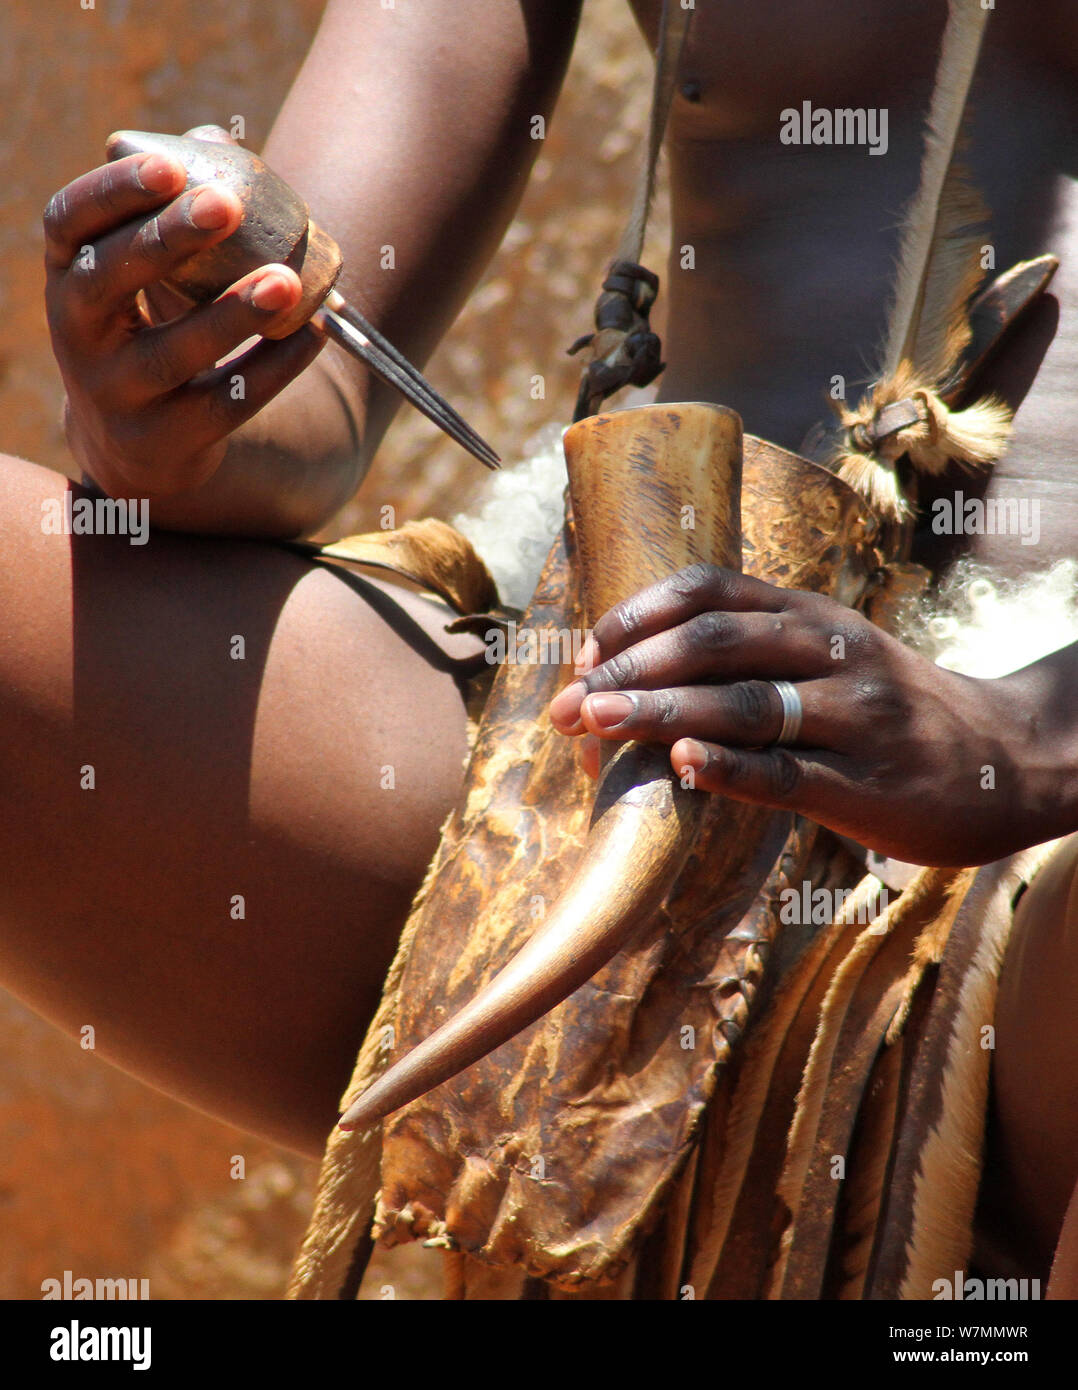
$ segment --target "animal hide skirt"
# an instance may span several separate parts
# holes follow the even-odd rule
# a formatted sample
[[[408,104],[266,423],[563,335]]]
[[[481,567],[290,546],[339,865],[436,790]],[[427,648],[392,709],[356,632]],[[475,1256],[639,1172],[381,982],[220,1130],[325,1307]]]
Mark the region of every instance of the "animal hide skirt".
[[[921,869],[898,897],[861,871],[846,847],[814,824],[789,817],[761,827],[760,853],[744,870],[748,903],[729,904],[706,959],[636,953],[605,993],[618,999],[607,1072],[572,1077],[576,1100],[568,1112],[544,1099],[543,1077],[571,1072],[579,1023],[569,1018],[510,1063],[517,1127],[492,1128],[451,1106],[411,1107],[365,1133],[330,1135],[313,1217],[289,1289],[293,1298],[354,1296],[354,1272],[374,1238],[389,1246],[413,1239],[444,1253],[447,1296],[462,1298],[736,1299],[929,1298],[937,1281],[969,1269],[985,1132],[997,983],[1016,901],[1054,848],[1042,845],[980,869]],[[498,596],[468,543],[455,534],[450,548],[440,530],[402,552],[382,536],[355,538],[322,557],[397,568],[465,613],[494,609]],[[437,1001],[415,998],[414,980],[430,975],[430,962],[415,962],[412,912],[345,1102],[378,1076],[418,1009],[429,1011]],[[685,1095],[671,1094],[661,1046],[696,1047],[710,1020],[722,1049],[689,1075]],[[436,856],[416,907],[445,860]],[[528,749],[506,752],[526,765]]]
[[[1018,899],[1057,846],[1055,841],[976,870],[922,869],[897,899],[859,928],[848,906],[809,942],[783,976],[724,1081],[719,1102],[709,1113],[694,1174],[694,1212],[681,1275],[696,1296],[723,1298],[927,1299],[970,1267],[985,1134],[998,979]],[[865,879],[854,897],[877,896],[879,885]]]

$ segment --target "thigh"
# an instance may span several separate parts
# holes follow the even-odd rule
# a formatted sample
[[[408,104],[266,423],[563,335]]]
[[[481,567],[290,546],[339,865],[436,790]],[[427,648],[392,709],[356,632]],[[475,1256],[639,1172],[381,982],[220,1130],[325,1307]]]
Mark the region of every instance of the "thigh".
[[[92,1027],[95,1053],[186,1101],[293,1147],[319,1152],[409,906],[461,781],[467,723],[455,666],[438,634],[444,615],[419,597],[390,603],[385,586],[357,584],[271,545],[153,533],[142,547],[121,536],[51,534],[41,524],[67,491],[67,480],[17,459],[0,458],[0,982],[68,1032]]]
[[[1076,834],[1063,842],[1020,900],[1002,971],[996,1018],[996,1047],[993,1060],[993,1160],[999,1187],[995,1207],[1008,1213],[1016,1247],[1031,1252],[1045,1269],[1052,1255],[1078,1175],[1078,838]]]

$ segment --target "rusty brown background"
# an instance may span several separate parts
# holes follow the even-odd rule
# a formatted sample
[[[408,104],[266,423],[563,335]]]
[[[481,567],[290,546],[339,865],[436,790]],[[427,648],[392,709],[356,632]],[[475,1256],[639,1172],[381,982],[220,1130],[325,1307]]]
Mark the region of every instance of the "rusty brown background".
[[[306,1221],[315,1166],[180,1106],[103,1064],[0,991],[0,1298],[40,1297],[41,1280],[54,1276],[150,1278],[152,1298],[262,1298],[280,1296],[293,1249]],[[61,391],[43,316],[40,215],[49,195],[69,179],[101,162],[106,134],[121,127],[170,131],[244,115],[249,146],[259,149],[322,11],[322,0],[99,0],[88,10],[77,0],[6,0],[0,13],[0,191],[0,448],[69,473],[73,467],[59,427]],[[590,307],[627,211],[647,113],[650,61],[624,0],[588,0],[573,65],[523,206],[483,282],[427,370],[429,376],[510,462],[522,455],[534,431],[571,413],[578,371],[563,351],[589,325]],[[451,514],[482,481],[479,468],[412,411],[395,422],[367,485],[373,498],[396,505],[398,518]],[[437,1296],[433,1256],[412,1248],[381,1259],[369,1273],[365,1296]],[[361,495],[338,520],[337,533],[375,525]],[[651,234],[649,263],[661,270],[666,221],[661,198]],[[546,400],[532,400],[529,383],[536,372],[546,377]],[[229,1177],[234,1154],[245,1158],[244,1181]]]

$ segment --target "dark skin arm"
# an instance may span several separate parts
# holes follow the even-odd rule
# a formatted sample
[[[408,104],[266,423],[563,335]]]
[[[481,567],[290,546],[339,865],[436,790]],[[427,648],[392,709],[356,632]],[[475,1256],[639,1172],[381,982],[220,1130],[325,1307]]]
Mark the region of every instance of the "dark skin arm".
[[[183,172],[167,160],[133,157],[82,175],[53,198],[46,213],[49,323],[68,394],[67,433],[77,462],[107,493],[150,498],[154,524],[173,528],[285,537],[317,529],[354,493],[400,399],[333,345],[308,370],[322,342],[307,328],[278,343],[262,340],[238,363],[214,372],[214,364],[258,331],[269,315],[296,302],[299,281],[283,267],[263,268],[235,285],[211,306],[156,324],[138,308],[137,291],[150,289],[185,256],[230,234],[241,216],[236,197],[215,186],[176,198]],[[575,35],[580,0],[426,0],[422,7],[333,0],[264,150],[267,162],[307,199],[315,219],[338,239],[346,262],[340,289],[418,366],[452,322],[511,220],[542,142],[530,138],[534,114],[550,115]],[[231,399],[230,380],[240,370],[246,379],[244,400]],[[216,226],[195,227],[191,207],[195,204]],[[252,298],[257,282],[270,294],[266,309]],[[86,244],[96,249],[92,269],[78,255]],[[381,268],[386,246],[393,248],[394,269]]]
[[[710,565],[690,568],[644,590],[602,617],[580,659],[584,672],[550,704],[551,719],[562,732],[619,741],[633,739],[668,744],[674,770],[692,769],[696,788],[773,807],[793,809],[890,857],[921,864],[980,864],[1078,829],[1078,726],[1073,693],[1078,675],[1078,643],[1001,679],[983,680],[948,672],[892,638],[858,614],[823,596],[782,589]],[[782,706],[771,679],[794,682],[804,705],[804,723],[795,747],[771,747],[782,725]],[[930,814],[933,807],[947,807],[945,818]]]

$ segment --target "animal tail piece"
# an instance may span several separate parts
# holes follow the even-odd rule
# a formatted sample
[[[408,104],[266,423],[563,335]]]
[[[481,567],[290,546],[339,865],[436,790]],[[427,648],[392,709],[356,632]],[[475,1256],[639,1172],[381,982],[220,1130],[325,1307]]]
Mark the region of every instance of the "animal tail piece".
[[[976,468],[1000,458],[1010,435],[1010,412],[1002,402],[991,398],[957,410],[944,397],[944,387],[970,343],[969,306],[982,277],[981,252],[987,225],[987,210],[960,163],[960,154],[967,101],[988,15],[980,0],[950,0],[948,20],[928,120],[919,187],[905,215],[891,311],[875,384],[854,409],[839,409],[845,439],[831,460],[842,478],[856,488],[887,520],[909,521],[914,508],[897,468],[898,458],[907,457],[915,472],[940,473],[952,459]]]

